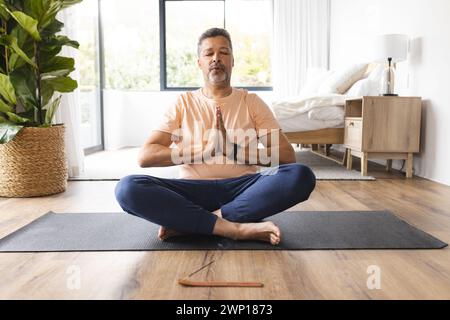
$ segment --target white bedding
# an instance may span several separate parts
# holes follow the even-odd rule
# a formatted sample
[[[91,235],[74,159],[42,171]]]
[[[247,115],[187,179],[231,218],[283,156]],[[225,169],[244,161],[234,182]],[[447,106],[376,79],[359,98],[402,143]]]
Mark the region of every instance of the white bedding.
[[[285,132],[298,132],[316,130],[327,128],[340,128],[344,127],[344,107],[346,99],[357,96],[372,95],[377,95],[379,91],[378,85],[381,74],[384,69],[384,65],[378,65],[373,69],[368,77],[361,79],[365,67],[361,64],[349,68],[345,68],[339,73],[326,71],[317,77],[310,79],[302,90],[298,97],[272,103],[271,107],[276,118]],[[332,91],[319,89],[326,84],[334,88]],[[347,92],[344,91],[351,86]]]
[[[308,113],[303,113],[292,117],[283,119],[277,119],[284,133],[285,132],[299,132],[315,130],[323,129],[328,128],[340,128],[344,127],[344,119],[327,121],[319,120],[311,120],[308,115]]]
[[[332,121],[333,120],[343,120],[345,111],[343,106],[326,106],[328,107],[323,107],[311,109],[308,113],[308,118],[311,120]]]
[[[289,119],[300,114],[308,113],[312,109],[331,106],[345,106],[345,100],[348,99],[348,96],[340,94],[326,94],[324,95],[318,94],[310,96],[301,96],[297,99],[294,99],[286,101],[280,101],[274,102],[271,106],[276,118],[279,120]]]
[[[287,101],[280,101],[276,102],[271,105],[273,111],[284,132],[298,132],[316,130],[327,128],[338,128],[344,126],[344,107],[345,101],[348,97],[346,95],[336,94],[316,95],[318,94]]]

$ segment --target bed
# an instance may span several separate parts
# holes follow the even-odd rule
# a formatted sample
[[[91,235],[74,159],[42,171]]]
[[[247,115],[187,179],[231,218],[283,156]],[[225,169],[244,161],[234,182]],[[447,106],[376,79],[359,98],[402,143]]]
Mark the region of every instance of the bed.
[[[330,157],[330,149],[333,144],[344,144],[344,104],[348,96],[339,94],[315,94],[294,100],[275,103],[272,105],[272,109],[284,133],[287,137],[290,143],[304,146],[310,144],[312,152],[341,164],[345,164],[345,156],[341,159],[337,160]],[[322,146],[323,152],[320,151]]]
[[[344,144],[344,110],[345,100],[351,97],[367,95],[378,95],[379,89],[379,82],[384,66],[379,64],[357,64],[335,72],[328,71],[308,81],[298,98],[285,101],[274,102],[271,107],[282,129],[290,143],[300,145],[311,145],[311,151],[319,155],[344,165],[346,160],[346,153],[340,161],[330,157],[330,147],[334,144]],[[323,146],[323,153],[319,151]]]
[[[307,112],[291,118],[278,120],[284,133],[287,137],[290,143],[304,146],[307,145],[311,145],[311,150],[312,152],[344,165],[346,157],[344,156],[341,161],[330,157],[330,149],[333,144],[344,144],[344,120],[334,120],[329,121],[317,120],[313,120],[309,118]],[[321,147],[323,147],[323,152],[320,151]]]

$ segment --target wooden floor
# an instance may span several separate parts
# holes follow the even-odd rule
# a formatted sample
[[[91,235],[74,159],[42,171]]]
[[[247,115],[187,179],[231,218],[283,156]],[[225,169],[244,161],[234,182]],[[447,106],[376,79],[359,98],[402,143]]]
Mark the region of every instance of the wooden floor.
[[[362,250],[322,251],[267,251],[137,252],[0,253],[0,299],[227,299],[450,299],[450,248],[438,250]],[[450,187],[419,178],[407,180],[397,173],[387,179],[380,168],[378,181],[318,181],[316,189],[308,201],[290,210],[378,210],[389,209],[401,218],[448,243],[450,242]],[[68,189],[65,193],[49,197],[25,199],[0,199],[0,237],[5,236],[49,211],[60,212],[112,212],[121,210],[114,199],[113,190],[116,182],[70,182]],[[217,261],[193,277],[199,279],[242,281],[259,281],[264,283],[264,288],[186,288],[177,284],[177,280],[212,259]],[[381,289],[371,289],[367,288],[367,268],[372,265],[379,266],[381,273]],[[80,283],[74,282],[73,276],[79,274]]]

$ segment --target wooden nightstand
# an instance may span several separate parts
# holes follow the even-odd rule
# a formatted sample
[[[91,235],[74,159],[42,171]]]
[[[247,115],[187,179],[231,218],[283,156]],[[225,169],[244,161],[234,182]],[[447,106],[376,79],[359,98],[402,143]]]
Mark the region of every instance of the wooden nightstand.
[[[345,106],[345,122],[344,145],[347,150],[347,169],[352,170],[352,156],[356,156],[361,158],[361,171],[362,175],[367,175],[367,162],[369,158],[383,159],[387,159],[387,170],[391,170],[392,159],[402,159],[406,160],[406,177],[411,178],[413,167],[413,153],[419,152],[420,129],[421,119],[421,97],[397,97],[375,96],[364,96],[366,97],[351,99],[347,100]]]

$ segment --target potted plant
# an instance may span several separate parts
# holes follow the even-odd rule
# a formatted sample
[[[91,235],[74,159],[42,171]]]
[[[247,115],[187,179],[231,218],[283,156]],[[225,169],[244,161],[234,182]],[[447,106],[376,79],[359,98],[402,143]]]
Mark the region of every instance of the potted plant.
[[[63,46],[78,48],[79,44],[65,36],[59,34],[64,24],[55,17],[60,11],[83,0],[0,0],[0,63],[0,197],[24,197],[48,195],[65,191],[67,184],[67,164],[64,139],[64,124],[52,125],[52,120],[61,100],[61,93],[71,92],[77,88],[77,82],[68,76],[74,69],[74,59],[59,55]]]

